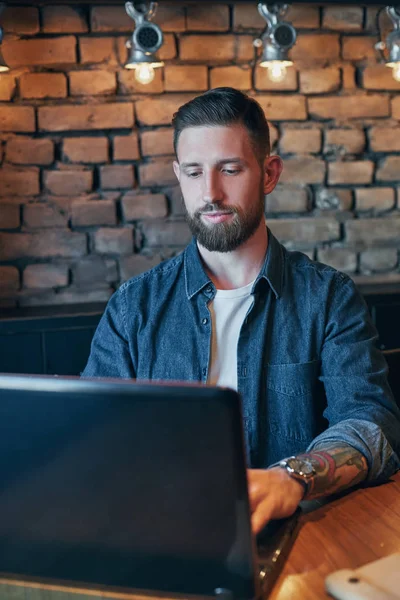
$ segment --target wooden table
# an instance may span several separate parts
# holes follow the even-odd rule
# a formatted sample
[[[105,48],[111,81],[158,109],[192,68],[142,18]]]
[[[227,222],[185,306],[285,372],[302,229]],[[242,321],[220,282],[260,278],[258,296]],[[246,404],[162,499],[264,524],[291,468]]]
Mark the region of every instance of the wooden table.
[[[321,600],[330,598],[324,591],[324,580],[327,574],[342,568],[356,568],[362,565],[400,550],[400,471],[387,483],[381,486],[357,490],[327,504],[319,502],[317,508],[301,516],[301,528],[283,569],[268,600]],[[0,600],[97,600],[101,598],[111,598],[121,600],[150,600],[149,596],[92,591],[35,583],[0,580]]]

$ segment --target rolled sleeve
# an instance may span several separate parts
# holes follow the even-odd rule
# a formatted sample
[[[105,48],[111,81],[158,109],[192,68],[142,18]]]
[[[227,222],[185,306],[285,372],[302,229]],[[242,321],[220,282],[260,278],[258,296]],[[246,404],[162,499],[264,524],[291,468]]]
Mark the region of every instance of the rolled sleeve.
[[[400,468],[400,413],[388,384],[387,375],[388,371],[386,361],[377,346],[378,335],[370,317],[366,304],[350,278],[338,272],[326,320],[325,339],[321,354],[322,360],[321,379],[324,385],[328,404],[323,414],[329,422],[329,428],[312,441],[310,449],[331,443],[344,442],[360,451],[365,457],[369,465],[368,481],[385,479]]]

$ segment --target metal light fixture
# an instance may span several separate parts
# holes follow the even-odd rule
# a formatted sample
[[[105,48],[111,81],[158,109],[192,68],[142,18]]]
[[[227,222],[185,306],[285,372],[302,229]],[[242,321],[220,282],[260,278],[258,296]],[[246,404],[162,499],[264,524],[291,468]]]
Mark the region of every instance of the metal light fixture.
[[[396,81],[400,82],[400,7],[388,6],[384,9],[394,25],[394,30],[388,34],[385,41],[381,40],[375,47],[379,50],[383,59],[386,63],[386,66],[393,69],[393,76]],[[379,18],[381,11],[378,12],[377,19],[377,25],[378,31],[380,31]],[[387,50],[388,54],[385,57],[384,50]]]
[[[149,84],[154,79],[155,73],[153,69],[164,66],[163,62],[159,60],[155,54],[161,46],[163,42],[163,35],[159,26],[150,22],[156,13],[158,2],[150,2],[150,4],[143,3],[125,2],[125,8],[127,13],[135,22],[135,29],[131,38],[127,43],[127,46],[130,50],[130,56],[124,68],[135,70],[135,79],[142,84]]]
[[[7,64],[4,58],[1,50],[1,46],[3,39],[3,31],[0,25],[0,73],[9,72],[10,68]],[[0,6],[0,16],[3,11],[5,7],[5,3],[1,3]]]
[[[259,62],[260,66],[268,69],[268,76],[271,81],[276,82],[283,81],[286,75],[288,66],[292,66],[293,62],[289,60],[288,53],[290,49],[294,46],[297,36],[296,30],[291,23],[282,20],[288,9],[288,4],[277,3],[273,4],[269,4],[258,2],[258,11],[262,17],[266,20],[267,25],[260,37],[253,42],[256,48],[263,48],[261,57]]]

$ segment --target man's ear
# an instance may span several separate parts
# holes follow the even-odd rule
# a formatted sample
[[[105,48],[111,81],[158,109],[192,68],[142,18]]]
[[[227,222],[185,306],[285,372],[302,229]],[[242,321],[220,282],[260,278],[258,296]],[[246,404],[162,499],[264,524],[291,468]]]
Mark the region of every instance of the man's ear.
[[[176,160],[174,161],[173,162],[173,166],[174,172],[179,182],[180,182],[180,169],[179,164]]]
[[[276,186],[278,182],[283,169],[283,163],[282,159],[278,156],[274,155],[266,158],[264,162],[264,194],[270,194]]]

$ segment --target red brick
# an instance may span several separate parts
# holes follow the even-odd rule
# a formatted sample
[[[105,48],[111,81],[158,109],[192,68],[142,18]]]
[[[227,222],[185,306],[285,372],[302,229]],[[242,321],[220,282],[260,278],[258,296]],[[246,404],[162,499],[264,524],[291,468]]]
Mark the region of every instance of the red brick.
[[[10,67],[37,65],[38,66],[66,64],[72,64],[76,63],[76,41],[74,36],[60,36],[60,37],[40,39],[12,40],[4,41],[2,47],[4,58]]]
[[[383,65],[366,67],[363,72],[363,86],[365,89],[380,90],[393,90],[400,91],[400,83],[393,78],[392,71],[393,70]]]
[[[71,169],[44,171],[44,185],[47,192],[56,195],[77,195],[91,191],[93,184],[93,174],[91,170],[80,170],[69,168]]]
[[[341,31],[361,31],[363,26],[363,19],[364,15],[362,7],[352,6],[343,6],[333,7],[324,7],[322,26],[323,28]]]
[[[166,65],[164,77],[165,79],[165,91],[206,91],[208,88],[208,71],[207,66]]]
[[[80,60],[81,64],[110,63],[115,61],[114,37],[88,37],[84,36],[79,38]]]
[[[138,135],[135,131],[132,134],[123,136],[115,136],[113,140],[113,156],[114,160],[136,160],[140,159],[139,147],[138,142]]]
[[[258,30],[262,30],[266,24],[265,20],[259,14],[256,6],[252,6],[247,3],[235,3],[234,8],[234,28],[238,30],[253,29]],[[313,29],[319,27],[319,11],[318,7],[313,7],[305,5],[297,6],[292,4],[284,18],[289,21],[297,28],[308,28]]]
[[[338,119],[336,120],[363,118],[382,117],[389,115],[389,100],[386,96],[378,94],[360,95],[353,95],[340,97],[336,96],[332,96],[321,98],[311,98],[308,100],[309,112],[311,116],[325,119]]]
[[[111,200],[101,200],[99,201],[73,201],[71,208],[71,223],[73,227],[101,225],[116,225],[116,209],[115,202]]]
[[[233,60],[235,57],[235,39],[233,35],[217,34],[212,35],[189,35],[183,36],[180,40],[180,59],[204,62],[211,62]]]
[[[134,175],[134,171],[132,165],[105,165],[100,168],[100,177],[102,189],[111,189],[132,188],[135,182]]]
[[[319,187],[316,193],[315,205],[318,209],[330,211],[333,210],[348,211],[352,209],[353,201],[352,191],[343,189]]]
[[[252,86],[252,74],[251,69],[247,66],[245,67],[235,66],[217,67],[210,70],[210,88],[223,87],[233,87],[242,90],[250,90]]]
[[[314,184],[323,183],[325,178],[326,166],[324,161],[317,158],[306,156],[301,156],[294,158],[284,160],[284,168],[280,180],[281,183],[305,184]]]
[[[161,68],[155,68],[155,76],[152,82],[148,84],[142,84],[135,79],[135,71],[131,69],[129,70],[123,69],[118,72],[119,89],[119,93],[124,94],[132,94],[136,93],[151,94],[163,93],[164,89],[163,73]]]
[[[55,231],[43,231],[31,233],[0,233],[0,256],[2,256],[2,260],[14,260],[22,258],[70,257],[79,257],[85,255],[87,252],[86,248],[87,244],[85,234],[72,232],[65,230],[58,229]]]
[[[334,153],[343,156],[347,154],[360,154],[364,151],[366,142],[364,131],[360,129],[351,128],[353,129],[337,129],[327,130],[326,133],[324,151],[326,153]]]
[[[335,67],[309,69],[300,72],[300,91],[305,94],[319,94],[332,92],[340,89],[341,83],[341,74],[339,68]]]
[[[266,197],[265,214],[288,213],[296,213],[307,212],[309,208],[309,201],[307,188],[298,186],[279,185]]]
[[[354,90],[357,88],[356,77],[356,68],[352,65],[349,64],[341,66],[342,78],[342,89],[346,91],[349,90]]]
[[[395,205],[395,191],[391,188],[367,188],[356,190],[355,194],[356,196],[356,211],[373,211],[378,213],[393,209]]]
[[[192,236],[186,222],[182,221],[169,221],[161,220],[157,222],[152,221],[148,222],[144,221],[142,225],[143,233],[146,245],[150,247],[167,246],[186,246],[190,241]]]
[[[89,71],[72,71],[69,73],[70,87],[70,95],[74,96],[85,95],[107,95],[116,93],[116,74],[111,72],[98,70],[93,70]]]
[[[372,127],[369,133],[370,145],[372,151],[377,152],[400,152],[400,126],[396,127]]]
[[[39,169],[35,167],[19,168],[14,168],[9,167],[0,169],[0,196],[7,196],[11,195],[16,196],[22,196],[35,195],[39,193]]]
[[[39,128],[43,131],[93,130],[102,129],[107,129],[132,128],[134,121],[133,103],[108,103],[106,104],[49,106],[39,108]]]
[[[186,30],[185,5],[184,3],[180,3],[174,2],[173,5],[169,5],[163,2],[159,4],[154,20],[162,28],[163,32],[180,32]]]
[[[164,35],[164,39],[163,44],[157,53],[158,57],[162,60],[169,60],[175,58],[177,55],[176,43],[174,35],[172,33],[168,33]]]
[[[306,100],[304,96],[300,95],[260,95],[255,97],[262,107],[268,120],[275,121],[303,120],[307,120]]]
[[[13,98],[16,87],[15,76],[11,75],[2,74],[0,78],[0,101],[4,101],[8,102]]]
[[[124,6],[96,6],[91,8],[91,32],[117,32],[122,31],[131,33],[134,28],[134,22],[127,14]]]
[[[66,227],[68,223],[68,214],[55,205],[50,205],[43,203],[25,204],[23,211],[23,224],[29,228],[45,228]]]
[[[273,219],[269,220],[268,224],[274,234],[280,241],[314,243],[332,241],[336,240],[340,238],[340,228],[339,224],[336,220],[325,218],[296,218],[292,219]]]
[[[105,137],[78,137],[74,138],[64,138],[63,143],[63,159],[69,162],[84,163],[102,163],[108,161],[108,139]]]
[[[34,108],[25,106],[8,106],[2,105],[0,108],[0,132],[35,132],[35,117]]]
[[[313,64],[319,61],[324,61],[327,59],[338,59],[340,52],[340,43],[338,34],[319,34],[299,33],[296,44],[292,49],[290,53],[292,60],[303,60]]]
[[[123,281],[127,280],[151,269],[160,263],[162,259],[159,255],[152,256],[147,255],[134,254],[131,256],[124,257],[120,259],[120,265],[121,277]]]
[[[99,256],[89,256],[79,260],[77,264],[73,266],[72,272],[73,284],[80,289],[88,289],[94,286],[99,287],[102,285],[108,289],[108,283],[115,282],[119,280],[116,261],[112,259],[105,259]]]
[[[392,117],[395,119],[400,120],[400,96],[395,96],[391,101],[391,109]],[[1,118],[1,112],[0,114],[0,120]]]
[[[363,161],[341,162],[328,163],[328,179],[329,185],[346,184],[367,184],[372,182],[375,166],[373,162],[368,160]]]
[[[235,63],[239,63],[243,62],[248,63],[254,59],[254,48],[253,44],[254,40],[254,36],[244,35],[243,34],[235,36]]]
[[[40,29],[38,8],[34,7],[25,6],[22,8],[8,6],[1,15],[1,23],[4,33],[8,34],[11,33],[19,35],[34,35],[38,33]]]
[[[286,76],[284,80],[279,82],[275,82],[270,80],[267,68],[258,66],[255,70],[255,90],[282,91],[296,91],[298,88],[298,77],[296,69],[292,67],[288,67]]]
[[[176,177],[173,170],[172,163],[172,159],[162,160],[155,161],[145,164],[141,164],[139,167],[139,177],[141,187],[156,186],[162,186],[176,183]]]
[[[357,253],[346,248],[338,247],[333,248],[318,249],[318,261],[331,266],[340,271],[348,273],[352,273],[356,271],[357,267]]]
[[[125,221],[134,221],[139,219],[154,218],[162,218],[167,216],[167,204],[165,194],[137,194],[129,192],[122,198],[122,208]]]
[[[69,281],[69,271],[67,265],[37,264],[33,265],[30,265],[25,268],[23,272],[23,284],[25,288],[38,288],[36,289],[44,288],[63,287],[68,285]]]
[[[377,42],[377,38],[372,36],[365,37],[365,36],[346,36],[342,38],[342,55],[345,60],[359,61],[375,59],[376,61],[377,53],[375,49],[375,45]]]
[[[141,125],[147,126],[158,125],[170,125],[174,113],[185,103],[193,98],[193,95],[182,96],[180,95],[167,95],[160,98],[156,98],[140,100],[136,101],[136,108],[137,118]]]
[[[230,27],[230,20],[229,7],[225,5],[220,5],[216,4],[211,11],[209,6],[198,4],[196,5],[189,5],[187,8],[187,26],[188,30],[197,31],[227,31]]]
[[[367,247],[376,244],[394,244],[398,245],[398,241],[400,236],[400,218],[395,218],[389,216],[386,218],[375,218],[349,220],[345,222],[346,237],[347,243],[354,244],[364,245]]]
[[[317,129],[285,129],[280,141],[280,148],[281,152],[286,153],[309,154],[319,153],[321,149],[321,130]]]
[[[64,73],[25,73],[20,78],[20,94],[22,98],[63,98],[67,96],[67,80]]]
[[[143,156],[171,155],[174,153],[173,144],[173,128],[164,128],[153,131],[145,131],[141,133],[141,147]]]
[[[389,181],[398,182],[400,178],[400,156],[387,156],[381,163],[377,171],[376,177],[377,181]]]
[[[70,286],[68,288],[52,291],[45,290],[41,293],[37,293],[34,295],[31,293],[26,293],[26,295],[20,295],[18,299],[20,307],[26,307],[37,306],[41,307],[45,306],[66,305],[88,303],[106,303],[114,291],[110,288],[104,289],[77,290]]]
[[[398,263],[398,253],[396,248],[379,248],[375,249],[370,249],[360,254],[360,266],[363,273],[370,273],[394,269]]]
[[[20,286],[19,272],[17,268],[12,266],[0,266],[0,275],[1,289],[2,291],[6,290],[10,291],[11,290],[18,290]]]
[[[68,6],[48,6],[42,8],[42,29],[44,33],[80,33],[88,31],[88,26],[84,12],[82,9]]]
[[[18,205],[0,204],[0,229],[17,229],[20,225],[20,209]]]
[[[94,247],[96,252],[103,254],[131,254],[133,251],[133,230],[130,228],[99,228],[94,235]]]
[[[54,159],[54,145],[52,141],[48,139],[35,139],[27,137],[18,136],[18,137],[11,138],[7,141],[6,150],[6,160],[11,163],[18,164],[26,164],[47,165],[52,163]]]

